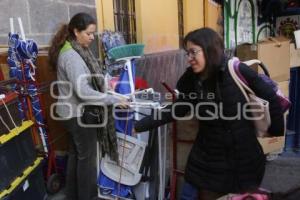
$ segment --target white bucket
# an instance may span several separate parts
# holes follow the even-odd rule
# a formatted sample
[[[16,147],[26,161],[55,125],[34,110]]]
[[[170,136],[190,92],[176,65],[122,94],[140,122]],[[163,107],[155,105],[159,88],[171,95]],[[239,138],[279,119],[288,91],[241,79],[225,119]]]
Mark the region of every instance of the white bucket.
[[[146,147],[146,143],[138,140],[131,136],[127,135],[125,140],[125,134],[117,133],[118,142],[119,162],[121,166],[116,163],[110,159],[107,155],[102,159],[101,164],[101,169],[104,174],[111,179],[117,182],[127,185],[132,186],[137,184],[140,180],[142,176],[139,172],[143,159]],[[123,153],[124,150],[124,155]]]
[[[295,41],[297,50],[298,49],[300,49],[300,30],[295,30],[297,31],[294,31]]]

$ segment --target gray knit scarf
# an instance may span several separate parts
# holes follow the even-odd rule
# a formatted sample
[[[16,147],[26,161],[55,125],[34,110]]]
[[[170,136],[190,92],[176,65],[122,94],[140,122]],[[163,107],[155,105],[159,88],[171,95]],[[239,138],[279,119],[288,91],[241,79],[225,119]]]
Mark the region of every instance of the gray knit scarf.
[[[112,160],[118,162],[117,140],[115,126],[115,122],[112,111],[112,106],[108,106],[108,110],[107,117],[108,117],[106,127],[97,128],[98,132],[98,139],[103,152],[108,154]],[[73,49],[82,57],[89,69],[91,74],[104,75],[102,76],[92,76],[92,85],[94,89],[100,92],[105,92],[106,90],[105,86],[104,73],[103,66],[99,64],[99,63],[96,59],[92,53],[89,48],[84,48],[74,40],[71,40],[70,42]],[[103,107],[99,106],[100,119],[106,118]]]

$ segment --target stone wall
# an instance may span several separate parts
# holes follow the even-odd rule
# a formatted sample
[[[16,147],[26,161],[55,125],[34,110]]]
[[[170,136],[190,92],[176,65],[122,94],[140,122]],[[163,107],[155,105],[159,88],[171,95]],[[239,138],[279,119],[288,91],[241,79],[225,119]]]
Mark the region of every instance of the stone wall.
[[[0,45],[7,45],[7,36],[10,30],[9,20],[10,16],[14,18],[14,22],[15,32],[20,32],[18,23],[17,18],[21,17],[22,20],[26,38],[34,39],[39,45],[48,45],[51,38],[58,28],[61,23],[67,23],[71,17],[75,14],[79,12],[86,12],[90,14],[96,18],[95,0],[0,0]]]

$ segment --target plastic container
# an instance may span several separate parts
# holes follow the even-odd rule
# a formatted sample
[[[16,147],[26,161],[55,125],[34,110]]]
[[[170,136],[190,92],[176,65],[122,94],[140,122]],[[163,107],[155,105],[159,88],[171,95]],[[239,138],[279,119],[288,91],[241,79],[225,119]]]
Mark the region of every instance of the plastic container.
[[[37,156],[30,133],[30,128],[21,133],[17,136],[0,146],[0,184],[0,192],[8,187],[16,177],[22,176],[23,171],[28,167],[33,164]]]
[[[46,200],[47,196],[45,184],[42,171],[41,164],[40,165],[36,167],[20,185],[7,196],[3,199],[6,200]]]
[[[139,172],[143,159],[146,147],[146,143],[128,135],[126,135],[126,141],[125,138],[125,134],[117,133],[118,143],[119,161],[120,165],[110,159],[107,155],[102,159],[101,164],[101,169],[104,174],[111,179],[126,185],[132,186],[137,184],[140,180],[142,176]],[[124,154],[123,152],[124,149]],[[121,174],[121,179],[120,177]]]

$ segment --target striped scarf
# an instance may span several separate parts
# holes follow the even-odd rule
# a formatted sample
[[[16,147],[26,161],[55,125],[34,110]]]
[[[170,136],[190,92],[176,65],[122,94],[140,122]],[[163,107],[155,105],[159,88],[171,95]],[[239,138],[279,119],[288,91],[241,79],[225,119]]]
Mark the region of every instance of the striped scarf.
[[[115,121],[113,117],[113,107],[110,105],[107,110],[108,110],[107,115],[107,125],[100,128],[97,128],[98,132],[98,140],[103,152],[109,155],[112,160],[118,162],[117,139],[115,127]],[[94,75],[98,75],[92,77],[92,84],[94,89],[100,92],[105,93],[106,91],[106,87],[104,78],[104,70],[102,64],[101,66],[92,53],[89,48],[84,48],[79,44],[75,40],[70,41],[70,42],[73,49],[82,57],[90,71]],[[101,106],[97,107],[100,119],[104,119],[105,115],[104,108]],[[103,76],[98,76],[102,74]]]

